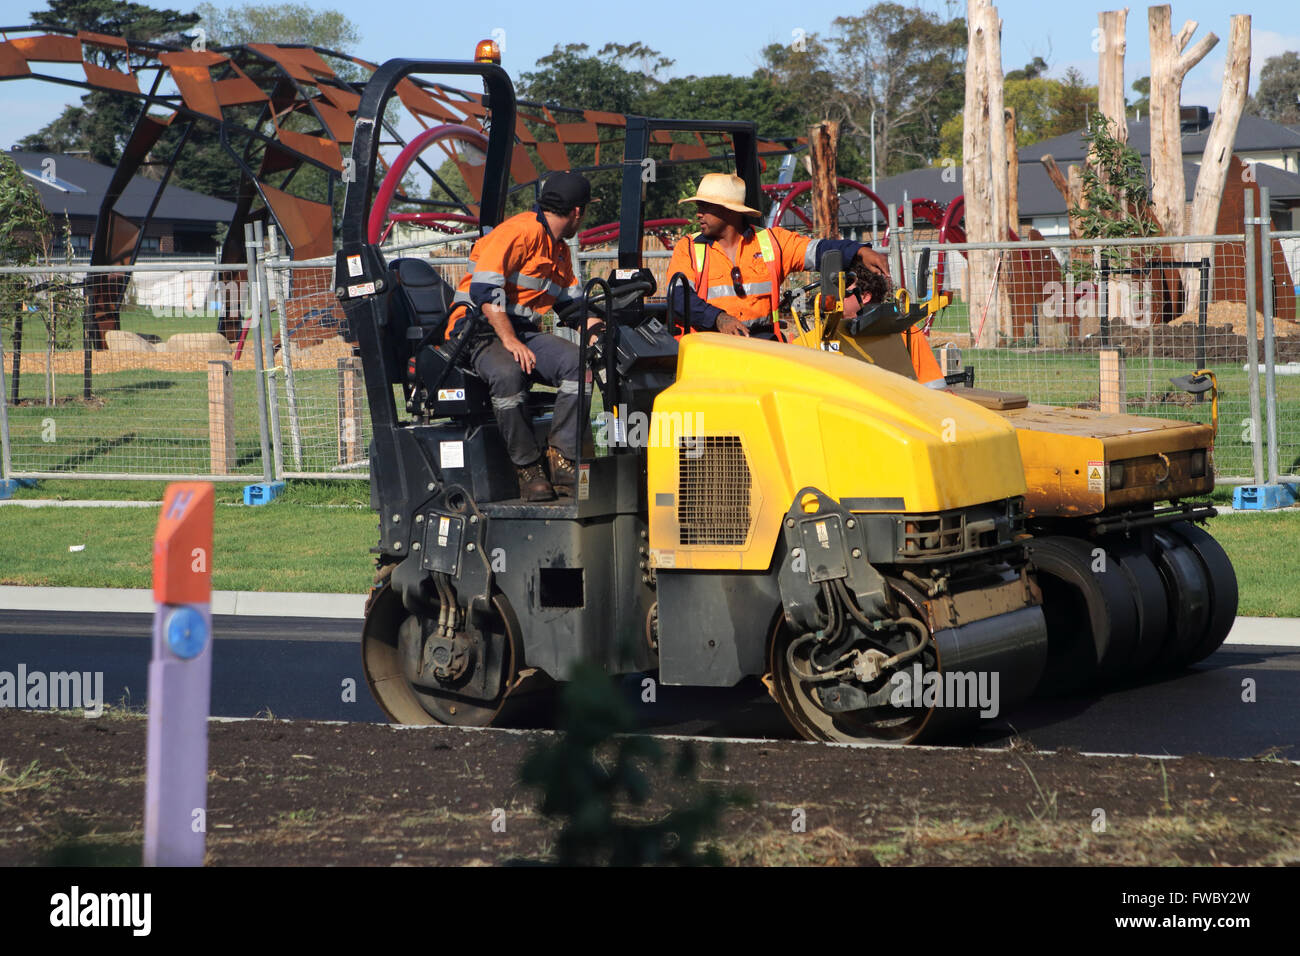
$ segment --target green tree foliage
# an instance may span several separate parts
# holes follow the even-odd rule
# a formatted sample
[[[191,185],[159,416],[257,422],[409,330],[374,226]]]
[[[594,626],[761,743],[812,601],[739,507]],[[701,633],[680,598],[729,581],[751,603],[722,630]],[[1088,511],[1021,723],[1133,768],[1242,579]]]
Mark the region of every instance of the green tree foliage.
[[[1095,160],[1084,165],[1082,169],[1084,205],[1070,207],[1070,215],[1079,219],[1081,238],[1106,238],[1156,235],[1158,231],[1156,223],[1137,214],[1137,210],[1150,204],[1147,175],[1139,152],[1114,137],[1109,120],[1099,112],[1093,112],[1084,137]],[[1103,252],[1117,267],[1125,264],[1131,251],[1122,247],[1110,247]],[[1091,264],[1084,260],[1073,260],[1072,265],[1078,279],[1091,278]]]
[[[107,165],[115,165],[140,113],[140,104],[133,99],[102,91],[93,91],[82,97],[81,106],[69,106],[47,126],[21,140],[19,146],[24,150],[55,153],[84,152],[93,161]],[[123,36],[130,40],[174,42],[197,21],[197,17],[171,9],[160,9],[122,0],[48,0],[47,9],[31,11],[30,16],[34,23]],[[84,50],[95,64],[108,69],[123,70],[126,53],[112,48],[85,46]]]
[[[700,847],[701,840],[718,827],[724,809],[748,802],[747,797],[709,785],[699,788],[695,781],[697,758],[691,743],[685,743],[673,763],[672,775],[678,784],[702,790],[693,802],[650,822],[629,820],[626,812],[648,802],[652,785],[646,768],[659,768],[664,762],[663,748],[653,738],[637,735],[634,715],[611,681],[596,664],[581,663],[562,691],[558,740],[534,749],[521,767],[521,782],[542,792],[541,811],[546,817],[564,820],[555,848],[559,865],[600,865],[623,866],[648,864],[719,865],[722,861],[717,849]]]
[[[966,30],[964,18],[947,19],[916,6],[887,2],[875,4],[860,15],[839,17],[834,20],[827,69],[836,79],[829,115],[842,121],[842,135],[855,143],[859,152],[870,149],[871,115],[875,111],[877,174],[890,174],[930,163],[939,153],[939,131],[948,117],[963,107]]]
[[[211,3],[201,3],[194,10],[200,19],[199,24],[206,32],[208,46],[229,46],[252,43],[305,44],[323,47],[340,52],[352,52],[359,43],[361,38],[359,27],[338,10],[317,11],[303,3],[290,3],[259,5],[247,4],[235,7],[219,7]]]
[[[1150,76],[1143,76],[1133,82],[1131,89],[1140,97],[1130,105],[1136,115],[1147,116],[1150,110]]]
[[[1060,80],[1037,76],[1015,79],[1009,73],[1004,83],[1004,104],[1017,110],[1017,147],[1024,147],[1061,135],[1082,129],[1085,125],[1089,106],[1096,103],[1096,87],[1079,86],[1083,81],[1082,74],[1067,70],[1066,79]],[[940,155],[961,164],[963,156],[964,115],[959,109],[943,124],[940,136]],[[1023,71],[1012,71],[1015,75],[1030,72],[1028,67]]]
[[[1266,119],[1283,124],[1300,124],[1300,54],[1292,50],[1267,58],[1261,69],[1259,86],[1250,104],[1251,111]]]

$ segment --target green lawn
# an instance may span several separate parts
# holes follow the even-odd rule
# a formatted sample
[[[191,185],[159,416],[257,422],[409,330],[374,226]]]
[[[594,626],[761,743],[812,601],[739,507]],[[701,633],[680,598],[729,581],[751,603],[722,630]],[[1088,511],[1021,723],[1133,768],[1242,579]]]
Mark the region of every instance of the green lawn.
[[[373,559],[367,550],[377,541],[377,518],[367,507],[330,507],[278,502],[258,508],[217,504],[214,529],[213,587],[217,590],[282,591],[365,593],[373,577]],[[158,519],[158,508],[26,508],[10,506],[0,510],[0,584],[128,588],[151,587],[152,540]],[[84,551],[70,552],[73,545],[84,545]]]
[[[373,561],[368,551],[377,538],[376,516],[368,510],[368,488],[364,483],[291,481],[285,496],[260,509],[235,506],[242,499],[239,486],[218,485],[212,585],[218,590],[289,591],[363,593],[369,583]],[[0,584],[136,588],[150,587],[152,539],[158,516],[157,508],[26,508],[0,507]],[[1224,516],[1210,521],[1209,529],[1234,561],[1241,591],[1241,615],[1300,617],[1300,566],[1293,560],[1294,542],[1300,538],[1300,509],[1269,514]],[[18,493],[24,498],[161,500],[162,483],[50,481]],[[1214,497],[1221,504],[1231,497],[1227,489],[1220,489]],[[86,545],[83,551],[69,552],[69,545]]]

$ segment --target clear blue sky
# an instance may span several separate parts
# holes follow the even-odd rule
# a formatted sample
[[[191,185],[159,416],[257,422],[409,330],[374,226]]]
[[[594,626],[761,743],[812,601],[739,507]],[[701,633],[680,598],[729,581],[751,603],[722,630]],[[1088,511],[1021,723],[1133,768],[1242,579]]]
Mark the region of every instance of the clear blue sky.
[[[443,3],[433,0],[304,0],[312,8],[341,10],[361,27],[362,40],[356,53],[374,61],[394,57],[469,58],[477,40],[503,29],[506,69],[517,78],[558,43],[586,42],[595,50],[608,41],[640,41],[677,61],[667,75],[753,72],[765,44],[790,41],[795,30],[827,34],[835,16],[860,14],[869,4],[812,0],[795,3],[760,0],[726,3],[674,0],[622,3],[616,1],[558,0],[548,3],[461,2]],[[1053,77],[1074,65],[1095,83],[1097,58],[1090,48],[1099,10],[1120,8],[1118,2],[1075,3],[1058,0],[1005,0],[997,5],[1003,22],[1003,69],[1017,69],[1038,54],[1049,62]],[[1260,66],[1269,55],[1300,48],[1300,27],[1293,3],[1280,0],[1237,0],[1229,5],[1209,0],[1172,0],[1174,33],[1189,18],[1201,24],[1192,42],[1213,31],[1221,42],[1187,77],[1182,102],[1216,107],[1232,11],[1253,13],[1252,93]],[[0,87],[0,149],[42,126],[67,103],[78,101],[76,89],[26,80],[7,80]],[[1147,6],[1129,7],[1126,83],[1148,73]],[[0,25],[27,23],[29,11],[42,5],[41,0],[0,0]],[[922,7],[941,13],[951,9],[964,15],[965,3],[950,6],[942,0],[918,0]],[[155,0],[154,5],[185,9],[193,5],[182,0]]]

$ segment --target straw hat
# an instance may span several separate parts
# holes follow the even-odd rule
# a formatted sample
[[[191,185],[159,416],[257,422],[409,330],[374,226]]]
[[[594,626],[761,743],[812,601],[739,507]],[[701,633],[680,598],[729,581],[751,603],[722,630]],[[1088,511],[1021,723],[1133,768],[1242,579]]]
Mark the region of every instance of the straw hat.
[[[746,189],[744,181],[738,175],[718,173],[709,173],[704,176],[695,195],[679,201],[678,205],[690,202],[708,202],[738,212],[753,216],[761,216],[759,211],[745,205]]]

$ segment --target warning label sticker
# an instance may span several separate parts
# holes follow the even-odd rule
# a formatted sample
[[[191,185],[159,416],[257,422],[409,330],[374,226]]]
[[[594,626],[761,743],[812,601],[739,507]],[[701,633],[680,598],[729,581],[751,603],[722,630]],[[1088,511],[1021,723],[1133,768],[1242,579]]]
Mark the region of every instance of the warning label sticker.
[[[354,277],[362,275],[363,269],[360,255],[348,255],[346,259],[349,276]]]
[[[439,443],[439,457],[441,467],[445,469],[460,468],[464,467],[463,441],[444,441]]]
[[[1089,493],[1103,493],[1105,489],[1105,461],[1088,461],[1086,472]]]
[[[670,550],[651,549],[650,556],[652,566],[659,568],[673,568],[675,565],[675,552]]]
[[[579,466],[577,495],[579,500],[588,500],[590,495],[590,465],[583,465]]]

